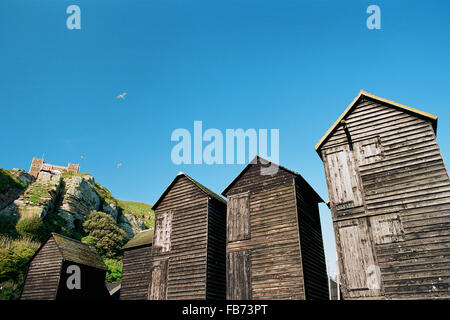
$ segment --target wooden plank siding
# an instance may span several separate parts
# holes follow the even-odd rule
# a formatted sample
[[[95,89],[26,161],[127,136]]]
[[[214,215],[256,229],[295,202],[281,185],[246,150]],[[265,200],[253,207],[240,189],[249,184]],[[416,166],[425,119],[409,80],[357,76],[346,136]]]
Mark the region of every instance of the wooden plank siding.
[[[363,95],[345,119],[351,138],[352,151],[342,125],[338,127],[318,149],[324,164],[335,231],[344,298],[416,299],[427,298],[450,298],[450,179],[437,142],[433,123],[427,118]],[[362,282],[375,278],[374,271],[379,273],[379,289],[367,288],[368,284]],[[351,259],[363,259],[367,270],[359,270]],[[354,181],[347,184],[340,173],[347,169]],[[355,159],[338,162],[336,153],[346,154],[345,159]],[[359,282],[366,287],[358,291],[352,286]],[[350,193],[349,198],[342,197],[346,192]]]
[[[124,251],[123,266],[123,272],[120,293],[120,300],[147,300],[148,296],[149,283],[150,279],[151,251],[151,246],[143,246],[145,247],[132,248]]]
[[[167,275],[163,282],[166,287],[165,296],[157,296],[158,299],[178,300],[185,299],[206,299],[223,298],[225,294],[225,280],[224,275],[225,263],[225,255],[219,251],[224,247],[225,239],[225,204],[220,204],[209,196],[187,177],[183,175],[177,177],[175,183],[173,183],[155,208],[155,220],[169,212],[171,216],[169,250],[162,250],[154,237],[152,252],[152,266],[167,260]],[[159,233],[159,225],[155,225],[155,238]],[[152,292],[153,283],[150,284],[150,292]]]
[[[317,200],[303,192],[303,185],[296,188],[295,177],[293,173],[280,169],[273,175],[261,175],[261,164],[252,161],[223,193],[229,199],[228,206],[228,224],[233,223],[242,226],[248,224],[248,230],[241,229],[228,226],[227,253],[228,268],[227,293],[227,299],[310,299],[324,297],[319,293],[325,291],[325,300],[328,296],[326,273],[324,282],[318,281],[324,288],[313,289],[315,283],[312,278],[305,281],[299,223],[299,219],[304,219],[302,229],[305,239],[305,243],[314,238],[310,235],[320,236],[320,245],[314,249],[315,242],[318,238],[311,242],[309,248],[304,247],[305,253],[312,259],[324,259],[321,233],[311,229],[320,228],[320,222],[316,216],[318,211],[311,212],[318,224],[311,224],[307,222],[308,211],[317,204]],[[307,295],[305,291],[305,282],[309,283],[311,295]],[[247,196],[249,215],[238,211],[247,210],[245,200]],[[316,254],[313,250],[322,250],[321,254]],[[324,260],[316,265],[325,266]],[[317,262],[310,262],[308,269]],[[314,271],[307,275],[314,277]],[[251,286],[248,293],[247,286]],[[248,223],[242,220],[249,219]],[[297,200],[297,188],[299,195]],[[250,270],[246,271],[247,266]]]
[[[317,299],[326,300],[329,298],[328,283],[322,234],[318,204],[316,201],[310,201],[315,197],[306,191],[300,182],[296,179],[295,184],[297,208],[300,233],[301,252],[303,267],[304,278],[306,297],[309,299]]]
[[[226,296],[226,233],[226,204],[213,199],[208,199],[208,233],[207,256],[208,265],[207,266],[207,294],[206,299],[216,299],[225,300]]]
[[[57,246],[55,239],[52,236],[39,250],[32,259],[29,265],[21,297],[22,300],[54,300],[56,297],[62,264],[63,258]]]
[[[106,267],[100,256],[94,248],[77,240],[73,239],[54,233],[52,233],[36,252],[30,260],[21,296],[21,300],[61,300],[98,299],[109,299],[110,297],[105,285]],[[73,267],[75,266],[80,286],[76,288],[68,288],[68,280],[72,284]]]

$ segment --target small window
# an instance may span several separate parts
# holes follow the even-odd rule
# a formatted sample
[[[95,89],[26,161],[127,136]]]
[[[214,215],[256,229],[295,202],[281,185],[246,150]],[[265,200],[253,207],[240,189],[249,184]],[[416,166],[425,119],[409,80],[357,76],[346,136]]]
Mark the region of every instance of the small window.
[[[383,152],[380,138],[376,137],[368,140],[356,143],[359,146],[355,150],[357,154],[359,165],[365,165],[373,163],[378,161],[383,158]]]
[[[234,195],[229,197],[227,207],[227,227],[228,241],[234,241],[250,239],[250,216],[249,195],[247,192],[246,194]]]
[[[374,239],[376,244],[382,244],[396,242],[400,241],[404,241],[404,230],[399,215],[395,214],[386,214],[388,215],[383,215],[371,217],[370,220],[371,225]]]
[[[160,252],[166,252],[170,251],[171,243],[172,217],[172,211],[168,211],[170,212],[166,212],[158,214],[155,219],[155,232],[153,246],[154,250],[158,250]]]

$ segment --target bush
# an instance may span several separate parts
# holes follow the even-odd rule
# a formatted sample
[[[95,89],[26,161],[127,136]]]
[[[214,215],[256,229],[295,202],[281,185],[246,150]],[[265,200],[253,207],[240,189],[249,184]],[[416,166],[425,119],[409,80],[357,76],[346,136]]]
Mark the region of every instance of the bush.
[[[0,235],[8,236],[13,237],[17,237],[18,235],[17,231],[16,231],[15,227],[19,218],[18,216],[14,215],[0,215]]]
[[[91,237],[84,240],[95,244],[94,245],[102,256],[108,258],[112,258],[119,257],[121,252],[121,248],[124,243],[125,237],[125,232],[117,226],[113,218],[109,215],[105,213],[97,211],[91,211],[83,225],[86,234]]]
[[[120,260],[108,259],[104,259],[104,261],[106,265],[108,270],[107,271],[105,282],[107,283],[116,282],[121,282],[122,274],[122,261]]]
[[[34,240],[43,242],[47,237],[47,232],[43,222],[42,221],[39,216],[32,216],[30,217],[21,217],[16,225],[16,229],[19,235],[23,237],[28,237]]]
[[[4,300],[15,299],[19,299],[29,261],[39,247],[41,245],[37,242],[33,241],[29,238],[24,238],[14,239],[7,237],[0,237],[0,299]]]

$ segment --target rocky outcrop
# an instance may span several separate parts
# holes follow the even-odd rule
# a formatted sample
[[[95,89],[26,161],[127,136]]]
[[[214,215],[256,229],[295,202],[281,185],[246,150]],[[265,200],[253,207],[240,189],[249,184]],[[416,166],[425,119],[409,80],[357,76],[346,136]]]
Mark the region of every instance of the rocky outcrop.
[[[0,211],[9,205],[21,195],[25,191],[26,187],[34,181],[34,177],[29,174],[23,170],[15,168],[11,170],[5,170],[11,177],[17,179],[21,184],[22,182],[23,187],[18,185],[8,185],[3,192],[0,193]]]
[[[92,176],[88,175],[82,176],[75,175],[63,179],[64,183],[64,191],[61,198],[61,203],[57,213],[66,221],[66,225],[69,230],[73,230],[79,227],[91,210],[97,210],[100,208],[101,200],[99,196],[95,191],[92,186],[95,182]]]
[[[25,192],[4,209],[0,211],[0,215],[2,214],[6,215],[27,216],[37,215],[43,219],[47,213],[54,210],[58,204],[58,197],[62,190],[62,182],[60,177],[46,172],[41,172],[37,180],[30,185],[28,187]]]
[[[0,208],[0,214],[14,215],[18,217],[22,216],[37,215],[43,219],[48,212],[53,212],[64,219],[65,227],[70,231],[79,231],[83,223],[90,212],[94,210],[104,212],[111,216],[120,228],[125,231],[127,238],[131,238],[138,232],[148,228],[142,218],[136,217],[131,214],[123,214],[121,208],[118,204],[116,199],[111,196],[108,190],[97,184],[92,176],[88,174],[83,174],[65,175],[61,176],[41,171],[36,181],[29,185],[25,192],[21,195],[12,203],[2,210]],[[28,179],[28,176],[22,176],[22,179]]]

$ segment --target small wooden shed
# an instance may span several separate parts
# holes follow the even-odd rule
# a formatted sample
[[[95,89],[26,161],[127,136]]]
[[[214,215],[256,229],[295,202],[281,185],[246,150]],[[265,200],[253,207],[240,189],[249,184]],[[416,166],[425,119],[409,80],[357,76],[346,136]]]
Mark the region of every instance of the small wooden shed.
[[[154,205],[155,217],[155,224],[150,272],[149,300],[211,299],[225,299],[225,254],[226,232],[226,204],[225,200],[184,173],[179,173]]]
[[[77,240],[53,233],[40,247],[30,261],[21,297],[22,300],[43,300],[66,299],[109,299],[109,294],[105,286],[105,279],[107,269],[102,259],[94,247],[87,245]]]
[[[123,247],[124,251],[122,280],[120,294],[120,300],[147,300],[148,296],[149,288],[151,258],[151,254],[153,238],[153,229],[149,229],[138,233]]]
[[[274,163],[270,164],[275,170],[269,175],[264,170],[268,162],[257,155],[221,194],[227,197],[227,299],[237,300],[248,299],[328,299],[328,285],[318,204],[324,201],[299,174]]]
[[[436,139],[437,117],[432,115],[365,92],[362,90],[317,144],[315,148],[324,163],[336,240],[344,299],[399,299],[450,298],[450,180]]]

